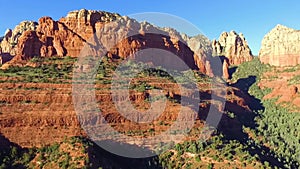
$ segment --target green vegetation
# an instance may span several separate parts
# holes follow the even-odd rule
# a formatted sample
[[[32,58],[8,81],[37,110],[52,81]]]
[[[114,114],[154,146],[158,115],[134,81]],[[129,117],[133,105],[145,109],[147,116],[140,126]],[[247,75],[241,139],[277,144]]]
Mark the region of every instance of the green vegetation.
[[[43,167],[43,166],[51,164],[53,165],[57,164],[59,168],[64,168],[62,169],[71,168],[76,168],[81,167],[77,164],[82,164],[87,165],[89,160],[88,161],[88,156],[86,155],[86,151],[91,144],[90,142],[83,138],[79,137],[73,137],[69,139],[65,139],[65,141],[64,142],[60,144],[56,143],[50,146],[46,146],[36,150],[39,163],[39,167]],[[74,152],[75,151],[77,155],[72,157],[70,153]]]
[[[291,79],[288,81],[290,85],[295,84],[300,84],[300,75],[297,75],[295,76]]]
[[[72,78],[71,73],[73,69],[73,63],[74,63],[76,59],[68,57],[62,58],[54,57],[50,57],[52,58],[34,58],[30,61],[29,62],[37,63],[41,63],[42,64],[36,67],[24,66],[26,67],[12,66],[5,70],[0,70],[0,78],[1,78],[0,82],[21,82],[44,83],[69,83]]]
[[[129,88],[130,89],[137,90],[135,91],[141,92],[145,92],[146,90],[150,90],[156,88],[156,87],[150,85],[145,82],[141,81],[138,81],[137,84],[131,84]]]
[[[296,65],[298,66],[289,67],[284,69],[282,72],[294,72],[300,70],[300,65]]]
[[[195,140],[197,141],[186,141],[180,144],[176,144],[173,150],[167,151],[160,155],[160,161],[164,168],[180,168],[187,165],[192,168],[197,168],[201,166],[213,167],[214,164],[222,163],[222,165],[228,164],[230,167],[228,168],[237,167],[242,167],[238,164],[245,162],[245,165],[249,167],[262,167],[262,165],[259,161],[259,158],[256,156],[252,156],[247,150],[248,147],[242,144],[236,140],[226,140],[222,134],[218,133],[207,141]],[[185,158],[182,157],[185,156]]]
[[[248,140],[244,140],[232,139],[230,134],[225,136],[221,129],[215,133],[213,137],[204,142],[200,140],[191,140],[175,145],[171,150],[167,150],[159,156],[159,163],[165,168],[213,168],[219,165],[225,165],[229,168],[241,168],[245,167],[260,168],[275,168],[274,163],[279,162],[285,168],[300,168],[300,113],[292,112],[288,109],[275,104],[276,99],[263,100],[262,98],[272,90],[258,88],[259,81],[264,78],[263,73],[274,69],[269,65],[261,64],[257,57],[252,61],[241,64],[233,75],[232,84],[239,88],[244,92],[249,94],[259,101],[261,105],[249,105],[253,110],[255,117],[254,126],[243,126],[243,134],[251,135]],[[91,142],[84,139],[75,137],[60,144],[55,144],[40,148],[24,149],[14,146],[9,147],[0,151],[0,168],[22,168],[34,167],[32,161],[37,161],[40,168],[52,164],[57,164],[59,168],[75,168],[80,164],[89,167],[91,166],[91,157],[88,156],[88,149],[93,146]],[[37,67],[12,67],[6,70],[0,70],[0,74],[1,82],[22,82],[45,83],[71,83],[72,77],[72,72],[76,59],[68,57],[63,58],[33,58],[30,62],[37,64]],[[155,69],[148,67],[144,64],[130,61],[123,65],[124,66],[120,72],[121,77],[128,78],[132,75],[135,75],[135,80],[130,81],[129,89],[141,92],[145,92],[152,89],[161,89],[151,84],[153,78],[159,82],[177,82],[185,85],[189,88],[190,82],[195,80],[190,77],[195,77],[197,83],[207,83],[211,81],[210,78],[196,71],[172,71],[169,75],[167,70],[162,68]],[[118,63],[104,56],[100,63],[96,72],[95,81],[96,84],[110,84],[113,74],[118,66]],[[249,123],[249,119],[240,120],[239,114],[245,113],[243,112],[226,111],[224,114],[232,121],[237,120],[243,124]],[[142,130],[130,130],[125,133],[130,136],[147,136]],[[299,75],[292,78],[289,82],[291,84],[299,84],[300,78]],[[33,104],[38,103],[35,101],[25,100],[20,102],[22,104]],[[80,156],[73,157],[71,153],[73,149],[78,152],[82,152]],[[163,97],[155,97],[145,100],[150,102],[165,98]],[[298,67],[285,69],[284,72],[290,72],[298,70]],[[155,128],[152,128],[147,130],[152,136],[156,132]],[[40,90],[36,87],[24,88],[26,90]],[[164,121],[160,121],[159,125],[170,126]],[[267,159],[273,157],[277,162]],[[3,100],[0,105],[8,104]],[[179,102],[175,98],[173,102]],[[88,61],[93,62],[92,58]]]
[[[252,61],[241,64],[233,75],[233,85],[250,94],[255,99],[259,102],[249,106],[252,108],[255,115],[254,125],[248,126],[243,126],[243,133],[251,136],[245,141],[230,139],[230,134],[223,138],[222,132],[215,134],[208,142],[194,141],[188,141],[175,145],[174,149],[163,153],[160,157],[160,161],[164,168],[213,168],[219,164],[223,167],[228,168],[242,168],[246,167],[255,168],[299,168],[300,160],[300,122],[300,114],[296,112],[292,112],[288,109],[275,104],[276,99],[263,100],[262,97],[271,92],[268,88],[262,89],[258,87],[258,84],[263,77],[263,73],[267,71],[272,71],[274,68],[269,65],[264,65],[256,58]],[[249,124],[249,119],[240,119],[236,115],[240,112],[232,112],[228,111],[224,113],[231,119],[237,119],[243,124]],[[295,76],[291,82],[298,82],[298,76]],[[291,68],[292,71],[297,68]]]
[[[28,65],[34,65],[32,66],[12,66],[5,70],[0,70],[0,83],[8,82],[15,83],[22,82],[29,83],[72,83],[74,63],[78,60],[77,58],[65,57],[53,57],[45,58],[39,57],[35,57],[30,60]],[[120,76],[123,78],[130,78],[133,74],[137,75],[133,78],[156,78],[161,79],[161,81],[167,80],[171,82],[175,82],[181,83],[186,85],[190,85],[189,81],[196,81],[205,83],[210,81],[210,78],[196,71],[195,72],[191,71],[182,72],[178,71],[171,71],[172,76],[168,74],[166,69],[162,68],[163,67],[152,68],[145,64],[140,62],[131,61],[131,60],[125,62],[125,64],[122,63],[123,60],[116,61],[111,59],[112,58],[104,57],[99,61],[98,67],[94,75],[96,85],[97,84],[110,84],[113,76],[118,66]],[[88,57],[82,62],[93,65],[97,60],[92,57]],[[149,86],[146,84],[141,83],[140,85],[136,85],[138,91],[145,91]],[[79,79],[86,78],[83,73],[81,78],[80,76]],[[96,90],[100,90],[103,88],[99,88]],[[27,89],[30,90],[36,90],[34,89]],[[119,67],[121,63],[123,65]]]
[[[271,69],[270,66],[261,64],[256,58],[251,62],[247,62],[240,65],[237,71],[233,76],[236,80],[242,78],[246,78],[251,76],[255,76],[257,81],[249,88],[249,93],[260,100],[264,108],[255,112],[257,116],[255,120],[257,125],[258,126],[252,130],[256,135],[257,142],[264,145],[268,145],[275,154],[275,157],[287,168],[298,168],[300,163],[300,148],[299,144],[300,136],[300,114],[291,112],[288,109],[275,104],[276,99],[262,100],[263,96],[270,92],[272,89],[261,89],[256,85],[262,77],[262,74],[266,71]],[[297,79],[300,77],[296,76],[292,79]],[[294,71],[293,67],[290,69]]]
[[[211,79],[207,76],[203,74],[202,74],[198,71],[190,71],[192,70],[184,71],[172,70],[168,70],[162,67],[158,66],[154,68],[149,66],[149,65],[139,62],[134,62],[136,61],[129,60],[119,68],[119,72],[121,77],[132,77],[132,75],[136,75],[135,78],[154,77],[163,79],[168,80],[171,82],[175,82],[183,84],[188,84],[191,82],[209,82]]]
[[[251,62],[245,62],[238,67],[236,71],[233,75],[232,77],[232,81],[235,82],[240,79],[244,78],[248,78],[250,76],[255,76],[257,79],[258,82],[261,77],[262,77],[263,73],[267,71],[272,69],[273,68],[269,65],[262,64],[258,58],[254,58]]]
[[[24,149],[11,145],[10,147],[1,149],[0,154],[0,169],[13,168],[42,168],[45,166],[56,166],[60,168],[80,168],[84,167],[89,166],[88,159],[87,151],[90,146],[92,146],[91,142],[81,137],[74,137],[67,139],[62,143],[58,144],[57,142],[52,145],[46,146],[39,148]],[[71,156],[70,152],[77,155],[75,156]]]
[[[9,147],[1,149],[0,154],[0,167],[1,169],[10,168],[16,168],[29,167],[29,162],[33,159],[34,155],[34,151],[30,150],[24,150],[18,147],[14,146],[9,146]]]

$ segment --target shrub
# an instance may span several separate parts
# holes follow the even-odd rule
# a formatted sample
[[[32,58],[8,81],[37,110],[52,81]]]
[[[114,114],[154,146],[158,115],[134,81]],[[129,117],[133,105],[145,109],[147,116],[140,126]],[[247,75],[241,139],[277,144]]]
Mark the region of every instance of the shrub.
[[[213,169],[213,166],[215,166],[211,163],[210,163],[207,168],[208,169]]]

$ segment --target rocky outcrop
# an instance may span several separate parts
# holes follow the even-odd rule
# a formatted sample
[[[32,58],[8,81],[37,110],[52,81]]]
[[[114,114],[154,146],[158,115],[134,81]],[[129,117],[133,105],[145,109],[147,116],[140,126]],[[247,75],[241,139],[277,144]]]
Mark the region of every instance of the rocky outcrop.
[[[176,67],[178,63],[174,59],[174,55],[178,56],[181,59],[192,69],[198,69],[205,74],[207,72],[205,64],[207,55],[208,56],[207,52],[204,48],[200,49],[201,45],[195,43],[193,47],[190,47],[188,43],[192,41],[193,38],[189,38],[186,40],[175,30],[170,28],[162,29],[154,26],[146,22],[139,23],[135,20],[131,19],[127,17],[123,17],[111,24],[97,25],[96,23],[97,31],[97,36],[100,37],[96,43],[106,48],[108,52],[108,56],[125,58],[128,57],[135,57],[136,52],[146,49],[161,49],[161,51],[166,51],[170,53],[163,53],[158,51],[157,53],[153,50],[154,53],[150,53],[152,58],[151,61],[156,65],[168,65],[172,67],[172,68]],[[146,60],[144,61],[148,62],[151,60]]]
[[[233,65],[237,65],[247,61],[251,61],[253,58],[253,56],[247,42],[244,36],[240,32],[239,36],[235,31],[230,31],[232,32],[223,32],[220,36],[218,42],[217,40],[213,40],[212,45],[213,50],[212,52],[213,56],[224,56],[229,59],[229,64]]]
[[[222,68],[223,74],[223,78],[228,79],[230,78],[229,72],[228,68],[229,70],[229,63],[227,62],[229,62],[227,58],[225,58],[223,62],[223,67]]]
[[[37,23],[32,21],[23,21],[12,30],[11,29],[7,29],[3,38],[0,44],[1,51],[2,53],[6,53],[12,55],[16,55],[16,46],[18,42],[19,37],[23,34],[23,32],[32,30],[33,31],[36,29],[37,25]]]
[[[27,31],[20,37],[20,41],[17,46],[17,51],[16,56],[12,62],[16,62],[22,60],[26,60],[36,56],[48,57],[53,56],[78,56],[82,48],[86,41],[92,37],[95,32],[95,26],[96,22],[104,22],[114,20],[119,15],[105,12],[97,11],[79,10],[81,11],[74,11],[69,13],[66,17],[62,18],[58,21],[54,21],[51,17],[43,17],[39,19],[38,25],[35,31]]]
[[[209,61],[210,56],[211,58],[212,53],[212,49],[210,45],[210,43],[211,43],[209,39],[203,35],[199,35],[192,37],[189,38],[189,37],[182,35],[184,38],[188,46],[197,54],[195,58],[194,58],[197,65],[199,65],[203,64],[202,68],[203,66],[205,69],[207,75],[213,76],[211,65]],[[201,66],[198,66],[200,69],[201,70]]]
[[[66,17],[60,18],[59,22],[64,24],[69,30],[71,30],[76,33],[81,37],[86,40],[90,38],[95,32],[96,27],[96,23],[105,23],[109,22],[114,21],[121,17],[119,14],[101,11],[92,10],[80,9],[82,10],[77,10],[69,12]]]
[[[278,25],[273,29],[263,38],[260,51],[259,53],[259,57],[262,63],[269,64],[275,66],[293,66],[299,64],[300,64],[300,30],[295,30],[282,25]]]
[[[55,56],[70,56],[75,57],[79,56],[84,47],[88,46],[92,50],[104,49],[105,53],[93,53],[99,56],[106,55],[119,58],[134,57],[136,52],[145,49],[149,49],[153,48],[168,51],[178,56],[192,69],[198,69],[204,73],[210,74],[210,64],[207,58],[211,57],[211,50],[210,41],[204,36],[189,37],[181,35],[175,30],[168,28],[162,29],[145,22],[140,23],[135,20],[128,17],[122,17],[117,14],[100,11],[84,10],[70,12],[67,16],[62,18],[58,22],[49,17],[43,17],[39,19],[38,25],[35,30],[30,30],[26,31],[20,36],[18,40],[16,56],[7,64],[18,64],[24,62],[23,65],[26,64],[26,60],[36,56],[46,57]],[[164,56],[156,57],[157,63],[172,63],[172,58],[165,55]]]
[[[1,52],[7,55],[16,56],[11,63],[16,63],[25,60],[29,59],[35,56],[49,57],[50,56],[78,56],[79,53],[85,41],[93,35],[94,31],[94,26],[97,21],[101,21],[103,22],[110,21],[114,19],[120,15],[110,13],[97,11],[87,10],[80,10],[71,12],[65,17],[59,21],[55,21],[49,17],[44,17],[39,20],[39,23],[28,21],[21,22],[17,27],[13,30],[8,29],[5,34],[0,44]]]
[[[297,86],[290,86],[289,90],[290,88],[290,93],[293,97],[294,96],[298,93],[298,89]]]

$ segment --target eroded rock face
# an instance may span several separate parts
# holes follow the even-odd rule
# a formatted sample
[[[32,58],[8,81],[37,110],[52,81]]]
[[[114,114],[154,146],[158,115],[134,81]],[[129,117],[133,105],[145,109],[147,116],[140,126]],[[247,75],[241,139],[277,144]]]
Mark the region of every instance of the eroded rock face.
[[[16,48],[18,41],[19,37],[26,31],[33,31],[36,29],[37,25],[37,23],[32,21],[23,21],[12,30],[11,29],[7,29],[3,38],[3,39],[0,44],[1,50],[2,53],[6,53],[12,55],[12,56],[16,55]]]
[[[102,11],[91,10],[81,9],[82,10],[77,10],[69,12],[66,17],[62,18],[58,21],[62,23],[70,30],[77,33],[78,35],[84,39],[89,39],[95,32],[95,28],[96,23],[101,22],[111,22],[116,20],[121,17],[119,14],[106,12]]]
[[[40,54],[40,49],[42,45],[42,43],[39,38],[36,31],[27,31],[23,33],[19,39],[19,42],[17,48],[17,56],[13,59],[16,60],[26,60],[31,58],[35,56],[39,56]]]
[[[55,21],[48,17],[44,17],[39,20],[39,23],[31,21],[23,21],[12,30],[8,29],[5,34],[0,40],[0,53],[7,55],[17,56],[15,60],[28,59],[34,56],[52,56],[56,55],[63,56],[69,51],[70,55],[74,55],[78,54],[80,50],[69,46],[74,46],[83,41],[87,38],[93,34],[93,26],[96,21],[108,21],[120,15],[116,14],[111,14],[111,13],[87,10],[82,10],[78,11],[74,11],[69,13],[66,17],[61,19],[61,21]],[[80,34],[76,37],[76,32],[81,32],[87,36],[80,37]],[[66,42],[67,48],[69,49],[67,52],[62,42]],[[24,33],[28,31],[33,31],[37,33]],[[28,45],[31,49],[25,49]],[[35,43],[30,44],[27,40]],[[29,37],[34,34],[38,35],[36,36]],[[72,36],[75,36],[74,40],[69,40],[73,38]],[[1,57],[1,60],[8,60]],[[23,40],[19,44],[19,39]],[[89,30],[92,32],[89,35]],[[36,51],[41,50],[38,52]]]
[[[299,30],[295,30],[282,25],[278,25],[273,29],[263,38],[261,48],[259,53],[259,57],[262,63],[269,64],[275,66],[294,66],[298,64],[300,64],[300,32]]]
[[[17,45],[16,56],[10,63],[15,63],[26,60],[36,56],[48,57],[55,56],[71,56],[75,57],[78,56],[85,42],[92,37],[95,32],[95,22],[104,22],[108,21],[115,19],[119,15],[105,12],[97,11],[90,11],[82,9],[84,10],[70,12],[66,17],[62,18],[58,21],[54,21],[51,17],[43,17],[39,19],[38,25],[34,31],[27,31],[22,34]]]
[[[176,56],[183,60],[191,69],[199,69],[201,72],[206,73],[205,61],[207,52],[203,49],[200,49],[200,46],[196,44],[192,47],[196,50],[192,50],[189,46],[188,42],[192,42],[189,37],[188,40],[183,39],[181,35],[177,31],[173,29],[161,29],[154,26],[146,22],[139,23],[135,20],[131,19],[127,17],[123,17],[111,24],[96,24],[97,30],[97,36],[102,38],[98,38],[96,44],[100,44],[99,46],[106,48],[108,52],[108,56],[113,57],[118,57],[125,58],[129,57],[134,58],[137,52],[148,49],[153,51],[153,53],[148,53],[149,59],[143,60],[147,62],[151,61],[155,65],[163,65],[168,66],[175,67],[179,66],[177,62],[174,58]]]
[[[220,35],[219,40],[213,40],[212,45],[213,50],[212,52],[213,56],[224,56],[229,59],[229,64],[236,65],[240,64],[247,61],[252,61],[253,57],[252,53],[245,38],[240,32],[239,36],[235,31],[230,31],[232,32],[224,32]]]
[[[213,76],[212,70],[211,69],[211,65],[209,61],[209,59],[212,55],[212,49],[210,45],[210,40],[203,35],[198,35],[190,38],[186,37],[186,41],[188,46],[197,54],[195,58],[196,63],[200,69],[201,71],[205,71],[207,75]],[[203,70],[204,69],[206,70]]]
[[[144,49],[150,49],[152,48],[165,50],[179,57],[192,69],[198,69],[204,73],[209,74],[210,64],[207,58],[211,56],[211,50],[210,42],[205,36],[189,37],[184,37],[175,30],[167,28],[163,29],[154,26],[146,22],[140,23],[128,17],[121,17],[120,15],[101,11],[93,11],[82,9],[84,10],[70,12],[67,16],[56,21],[49,17],[43,17],[39,19],[38,25],[35,30],[29,30],[24,32],[19,38],[17,46],[16,55],[8,64],[15,64],[23,62],[36,56],[46,57],[57,56],[70,56],[75,57],[79,56],[85,44],[89,44],[91,50],[94,50],[94,54],[101,56],[106,54],[111,57],[119,57],[121,58],[134,57],[137,52]],[[172,63],[173,58],[168,56],[155,56],[158,63]],[[104,49],[105,53],[96,53],[99,48]]]
[[[229,79],[230,75],[229,77],[229,69],[228,71],[229,67],[229,63],[227,62],[229,62],[227,58],[225,60],[224,58],[222,70],[223,70],[223,76],[225,79]]]

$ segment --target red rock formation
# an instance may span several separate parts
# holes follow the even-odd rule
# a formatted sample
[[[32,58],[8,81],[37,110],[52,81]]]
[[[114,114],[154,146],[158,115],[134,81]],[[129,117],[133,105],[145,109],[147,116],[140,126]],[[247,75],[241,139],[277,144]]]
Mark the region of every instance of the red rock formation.
[[[17,48],[18,48],[16,57],[12,60],[26,60],[31,58],[35,56],[39,56],[40,54],[40,48],[42,47],[42,43],[37,35],[38,34],[34,31],[27,31],[22,34],[23,35],[19,38],[19,42]]]
[[[79,10],[79,11],[70,12],[67,16],[56,21],[49,17],[44,17],[40,18],[36,30],[32,31],[25,31],[19,39],[17,46],[17,53],[10,64],[23,62],[35,56],[47,57],[56,56],[68,56],[77,57],[83,49],[84,45],[95,47],[102,47],[109,53],[93,53],[99,55],[103,55],[108,54],[108,56],[125,58],[130,56],[133,57],[136,52],[140,50],[153,48],[168,51],[179,57],[192,69],[199,69],[202,73],[212,72],[206,68],[209,64],[207,59],[210,55],[211,49],[203,49],[201,48],[206,41],[202,42],[198,38],[188,39],[191,42],[197,40],[201,44],[195,43],[188,43],[193,45],[192,50],[178,32],[169,30],[167,31],[159,29],[148,23],[140,23],[127,17],[122,17],[116,14],[98,11]],[[174,59],[166,56],[155,56],[158,63],[169,63],[173,64]]]
[[[78,34],[74,33],[61,23],[56,21],[49,17],[44,17],[39,20],[39,24],[35,32],[36,36],[32,36],[37,39],[36,40],[37,43],[33,44],[25,39],[32,39],[31,34],[23,34],[24,41],[20,41],[18,44],[18,51],[17,56],[21,56],[24,58],[30,58],[34,56],[50,57],[51,56],[78,56],[81,49],[84,44],[85,40],[81,38]],[[27,43],[31,44],[36,51],[29,50],[25,51],[26,49],[22,47],[23,43]]]
[[[223,76],[225,79],[229,79],[229,75],[228,68],[229,66],[228,59],[224,59],[223,64],[223,68],[222,66],[223,72]]]
[[[16,46],[18,42],[19,37],[26,31],[32,30],[36,30],[37,24],[36,22],[30,21],[24,21],[20,23],[13,29],[14,30],[8,29],[6,31],[3,39],[0,39],[0,46],[1,50],[0,52],[9,54],[13,56],[16,55]]]
[[[223,32],[220,36],[218,41],[214,40],[212,43],[213,53],[214,56],[224,56],[229,59],[229,64],[233,65],[237,65],[247,61],[251,61],[253,59],[253,55],[243,34],[240,33],[239,35],[234,31],[232,31],[228,33],[227,32]]]
[[[25,31],[19,39],[17,47],[16,57],[14,58],[12,62],[16,62],[29,59],[35,56],[49,57],[52,56],[78,56],[86,41],[92,37],[95,32],[95,22],[103,22],[113,18],[114,19],[120,15],[103,12],[83,10],[79,11],[74,11],[69,13],[67,17],[62,18],[58,21],[54,21],[51,17],[43,17],[39,19],[38,25],[35,31]]]

